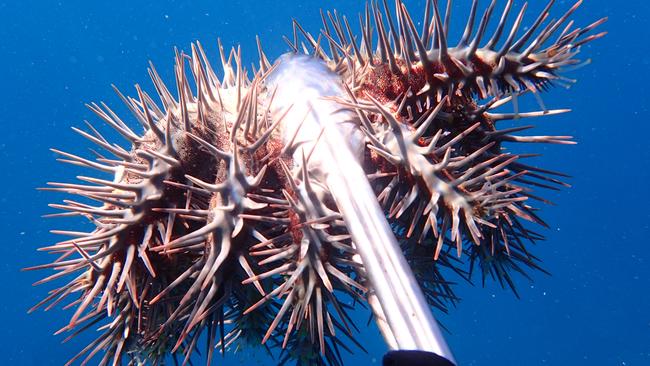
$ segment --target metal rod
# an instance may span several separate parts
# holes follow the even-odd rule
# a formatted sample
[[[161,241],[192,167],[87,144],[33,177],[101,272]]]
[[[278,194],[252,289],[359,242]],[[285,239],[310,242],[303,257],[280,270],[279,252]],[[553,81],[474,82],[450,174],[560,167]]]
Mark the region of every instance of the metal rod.
[[[322,61],[306,55],[285,55],[280,58],[279,64],[267,80],[269,87],[278,89],[271,110],[275,115],[285,112],[288,105],[293,106],[280,127],[285,143],[293,143],[294,162],[302,162],[302,156],[309,155],[308,165],[310,177],[325,185],[334,199],[350,233],[365,269],[367,278],[372,288],[371,306],[380,322],[380,328],[390,348],[430,351],[455,362],[417,282],[405,258],[360,164],[364,147],[364,138],[356,113],[342,107],[328,97],[346,97],[339,76],[329,70]]]

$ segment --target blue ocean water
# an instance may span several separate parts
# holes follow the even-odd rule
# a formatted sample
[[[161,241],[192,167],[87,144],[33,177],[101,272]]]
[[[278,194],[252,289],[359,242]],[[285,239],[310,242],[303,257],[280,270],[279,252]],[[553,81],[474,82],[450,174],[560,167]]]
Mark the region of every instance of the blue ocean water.
[[[548,240],[532,248],[553,276],[535,273],[533,282],[517,277],[521,299],[491,283],[484,288],[460,284],[456,290],[463,300],[449,315],[435,314],[451,332],[446,337],[460,365],[650,365],[650,139],[649,93],[650,43],[647,38],[650,4],[639,0],[622,1],[590,0],[575,15],[576,24],[583,25],[606,15],[610,20],[601,28],[610,32],[605,38],[583,48],[583,57],[593,58],[593,63],[567,75],[580,81],[568,91],[558,87],[543,97],[549,108],[572,108],[571,114],[534,121],[543,133],[576,135],[578,146],[547,146],[534,151],[545,153],[541,165],[571,174],[572,189],[545,194],[558,205],[544,207],[543,216],[552,228],[543,232]],[[152,89],[145,68],[151,59],[165,80],[173,80],[173,47],[188,50],[191,41],[200,40],[216,63],[218,59],[216,40],[219,36],[226,47],[240,44],[248,65],[256,60],[255,34],[260,35],[267,53],[273,59],[288,50],[280,35],[291,35],[291,20],[296,17],[313,33],[320,27],[319,9],[336,9],[354,19],[363,8],[362,1],[123,1],[99,2],[65,1],[0,2],[0,161],[0,225],[1,241],[0,281],[0,365],[62,365],[92,336],[61,344],[62,337],[51,334],[65,324],[70,314],[59,309],[27,315],[26,310],[42,298],[49,288],[30,286],[45,273],[20,272],[20,268],[45,262],[51,258],[34,250],[57,239],[48,231],[62,224],[40,215],[53,212],[46,204],[62,199],[55,194],[34,190],[49,181],[69,181],[83,171],[55,163],[50,147],[80,152],[89,146],[69,129],[82,124],[84,119],[96,120],[83,103],[103,100],[114,106],[121,104],[110,88],[111,82],[132,95],[135,82]],[[360,340],[369,351],[344,356],[349,364],[378,364],[386,347],[373,324],[365,328],[366,318],[359,316]],[[244,350],[237,355],[228,355],[219,365],[272,364],[263,353]],[[466,20],[467,1],[457,1],[452,23],[460,27]],[[413,14],[421,15],[424,1],[406,1]],[[555,16],[571,5],[571,1],[557,1]],[[533,0],[529,9],[539,10],[544,2]]]

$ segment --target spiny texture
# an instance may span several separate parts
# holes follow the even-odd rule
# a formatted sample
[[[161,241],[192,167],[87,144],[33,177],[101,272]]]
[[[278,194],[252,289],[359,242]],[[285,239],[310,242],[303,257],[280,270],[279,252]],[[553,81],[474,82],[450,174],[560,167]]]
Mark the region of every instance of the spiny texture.
[[[285,143],[281,135],[282,116],[273,118],[269,112],[276,92],[264,83],[273,68],[260,48],[259,70],[249,77],[238,49],[226,54],[219,45],[224,76],[218,79],[198,42],[188,54],[176,53],[175,84],[171,92],[151,65],[150,72],[159,103],[137,85],[135,99],[118,93],[144,131],[136,132],[105,104],[89,104],[89,108],[126,140],[127,147],[108,141],[93,125],[74,130],[99,147],[94,160],[57,150],[61,161],[106,173],[109,179],[80,176],[78,183],[49,183],[48,189],[80,197],[51,207],[64,211],[50,216],[82,216],[96,227],[88,232],[56,230],[67,239],[42,249],[58,257],[54,261],[30,269],[52,269],[55,273],[37,283],[68,279],[33,308],[49,309],[64,301],[74,310],[69,323],[58,332],[70,332],[68,339],[88,328],[99,326],[99,336],[68,362],[86,364],[96,356],[101,364],[163,364],[169,355],[188,364],[201,336],[207,339],[206,363],[210,365],[214,350],[238,349],[262,343],[283,348],[280,363],[294,360],[299,364],[342,364],[340,349],[356,342],[348,309],[365,301],[369,289],[348,230],[327,188],[309,175],[309,157],[292,161],[293,142]],[[583,28],[575,28],[569,19],[580,1],[558,18],[547,22],[553,0],[525,31],[521,31],[526,4],[511,23],[512,0],[507,1],[501,14],[495,17],[496,1],[491,1],[477,23],[478,1],[473,1],[464,33],[455,48],[448,45],[451,0],[443,12],[435,0],[427,1],[421,33],[400,0],[391,12],[386,1],[366,6],[358,42],[347,19],[335,13],[322,13],[323,28],[316,38],[294,22],[293,52],[314,55],[339,74],[349,97],[336,100],[341,107],[355,112],[366,139],[364,167],[430,305],[443,309],[457,300],[444,274],[454,271],[468,280],[478,264],[483,280],[490,275],[514,290],[512,271],[526,275],[525,268],[541,269],[525,244],[543,239],[525,221],[545,226],[531,200],[547,202],[533,193],[533,188],[559,188],[563,174],[524,163],[526,156],[507,153],[506,142],[572,144],[569,136],[517,136],[532,125],[498,129],[498,121],[557,114],[567,110],[546,110],[538,94],[553,85],[572,82],[560,75],[563,67],[576,64],[580,46],[604,34],[589,35],[603,20]],[[538,98],[542,111],[506,114],[494,111],[528,92]],[[489,34],[489,22],[497,22]]]
[[[554,1],[550,1],[525,32],[519,32],[527,5],[523,5],[512,25],[508,25],[508,18],[513,7],[513,1],[507,1],[493,32],[488,35],[487,28],[498,2],[491,1],[477,23],[478,1],[474,0],[461,38],[455,47],[450,47],[447,38],[452,2],[448,2],[443,13],[435,1],[427,1],[421,35],[404,4],[396,1],[394,18],[385,0],[381,9],[378,2],[366,7],[359,45],[355,41],[346,17],[333,13],[322,14],[324,29],[317,40],[296,23],[294,35],[302,34],[304,41],[294,38],[293,49],[313,53],[324,59],[348,81],[351,98],[340,103],[357,111],[368,140],[366,166],[370,178],[374,180],[378,199],[391,219],[405,228],[405,237],[411,245],[431,245],[433,250],[431,257],[436,260],[454,250],[459,257],[464,250],[469,255],[469,275],[478,263],[484,280],[489,274],[516,291],[510,274],[512,270],[526,275],[523,266],[539,269],[536,258],[526,250],[525,241],[534,242],[544,238],[526,226],[524,220],[547,227],[530,201],[549,202],[533,193],[533,188],[557,189],[569,185],[560,180],[564,174],[527,164],[522,160],[531,156],[507,153],[505,142],[572,144],[571,136],[522,136],[515,134],[535,127],[528,125],[497,129],[498,122],[566,113],[567,109],[547,110],[538,94],[554,84],[567,85],[574,81],[559,75],[563,67],[581,64],[576,57],[581,45],[603,36],[605,32],[593,35],[588,33],[607,19],[601,19],[583,28],[574,28],[569,18],[580,5],[579,1],[558,18],[547,22]],[[528,93],[535,96],[542,110],[531,112],[518,112],[517,98]],[[510,103],[514,104],[515,113],[498,113],[494,110]],[[331,56],[322,51],[322,42],[330,45]]]

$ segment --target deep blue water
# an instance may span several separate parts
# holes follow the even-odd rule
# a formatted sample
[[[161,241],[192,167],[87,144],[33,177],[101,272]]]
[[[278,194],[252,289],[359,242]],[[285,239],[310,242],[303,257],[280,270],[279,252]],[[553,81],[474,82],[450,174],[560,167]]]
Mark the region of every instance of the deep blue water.
[[[607,15],[610,19],[603,27],[610,35],[583,48],[583,57],[593,57],[593,63],[567,75],[580,81],[570,90],[557,88],[543,97],[550,108],[573,108],[571,114],[534,121],[543,132],[577,136],[578,146],[551,146],[536,150],[544,153],[541,165],[571,173],[571,189],[545,195],[558,205],[544,208],[543,215],[552,228],[544,232],[548,239],[533,249],[553,276],[536,273],[532,283],[518,277],[521,301],[497,286],[475,287],[460,285],[457,291],[464,301],[446,317],[436,314],[451,331],[446,337],[461,365],[650,365],[650,170],[648,96],[650,57],[648,34],[650,7],[645,1],[587,0],[574,18],[580,26]],[[255,34],[259,34],[271,59],[288,50],[280,37],[291,32],[291,18],[298,18],[313,32],[320,26],[319,8],[336,9],[353,17],[364,8],[362,1],[260,1],[123,1],[105,2],[71,1],[0,2],[0,158],[2,162],[0,201],[1,264],[0,271],[0,365],[61,365],[81,347],[83,339],[62,345],[52,333],[66,322],[69,312],[58,310],[27,315],[25,311],[45,295],[48,288],[31,286],[43,273],[19,272],[20,268],[44,262],[50,258],[34,249],[52,243],[56,237],[47,231],[62,225],[39,217],[53,211],[45,205],[60,199],[58,195],[34,190],[49,181],[68,181],[82,172],[56,163],[49,147],[80,152],[89,146],[69,129],[82,124],[84,119],[95,119],[83,103],[101,100],[120,105],[110,86],[111,82],[131,94],[136,82],[151,88],[146,71],[147,61],[152,59],[165,80],[172,81],[173,46],[188,50],[190,42],[200,39],[216,63],[217,59],[216,37],[220,37],[226,46],[240,44],[248,64],[256,59]],[[365,318],[358,320],[363,330],[359,338],[370,352],[346,356],[346,360],[361,365],[379,361],[385,347],[374,326],[365,328]],[[262,356],[235,355],[218,364],[237,365],[252,358],[262,365],[271,361]],[[459,0],[451,26],[464,24],[467,4]],[[420,15],[423,1],[406,1],[412,13]],[[569,1],[559,1],[555,14],[571,5]],[[531,9],[539,9],[543,4],[534,0]]]

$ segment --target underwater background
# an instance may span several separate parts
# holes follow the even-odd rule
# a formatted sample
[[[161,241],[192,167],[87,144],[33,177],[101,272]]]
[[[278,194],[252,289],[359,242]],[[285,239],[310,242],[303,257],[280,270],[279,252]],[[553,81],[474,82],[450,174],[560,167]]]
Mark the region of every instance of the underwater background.
[[[533,272],[533,282],[515,275],[521,300],[491,281],[483,288],[477,275],[474,287],[458,278],[457,293],[463,300],[446,315],[436,311],[435,315],[449,331],[445,336],[460,365],[650,365],[650,91],[650,2],[587,0],[572,18],[581,26],[607,15],[610,20],[599,29],[610,32],[605,38],[584,46],[580,57],[594,59],[591,64],[565,75],[579,80],[569,91],[558,87],[543,95],[547,108],[572,108],[572,113],[534,120],[540,134],[575,135],[578,146],[545,146],[532,151],[545,154],[536,160],[543,167],[569,173],[572,188],[543,194],[557,205],[543,207],[542,216],[552,227],[542,232],[548,239],[531,248],[552,276]],[[259,35],[270,60],[289,50],[281,35],[291,35],[291,19],[296,18],[313,34],[321,25],[319,9],[335,9],[353,19],[364,7],[363,1],[210,1],[22,1],[0,2],[0,236],[0,365],[61,365],[86,345],[94,330],[62,345],[63,337],[51,335],[69,320],[70,311],[25,312],[47,294],[48,286],[31,287],[45,272],[20,272],[21,268],[43,263],[51,258],[35,249],[56,241],[49,230],[68,225],[40,216],[53,211],[46,204],[61,200],[61,195],[35,190],[49,181],[70,181],[84,170],[57,163],[50,147],[79,152],[90,146],[69,129],[95,118],[83,103],[103,100],[123,114],[128,115],[109,85],[114,84],[127,94],[133,94],[135,82],[151,90],[146,69],[151,59],[165,81],[173,81],[174,46],[189,51],[190,41],[201,40],[215,66],[218,61],[217,36],[227,48],[240,43],[246,65],[257,61],[255,34]],[[372,321],[367,327],[368,313],[361,311],[356,318],[361,332],[357,338],[368,350],[343,355],[347,364],[379,364],[386,347]],[[274,364],[262,348],[242,351],[215,360],[217,365]],[[455,1],[451,24],[453,40],[463,30],[470,1]],[[533,0],[523,24],[529,24],[546,2]],[[415,19],[421,18],[425,1],[405,1]],[[574,1],[558,1],[551,15],[561,15]],[[535,101],[525,100],[524,106],[535,107]]]

